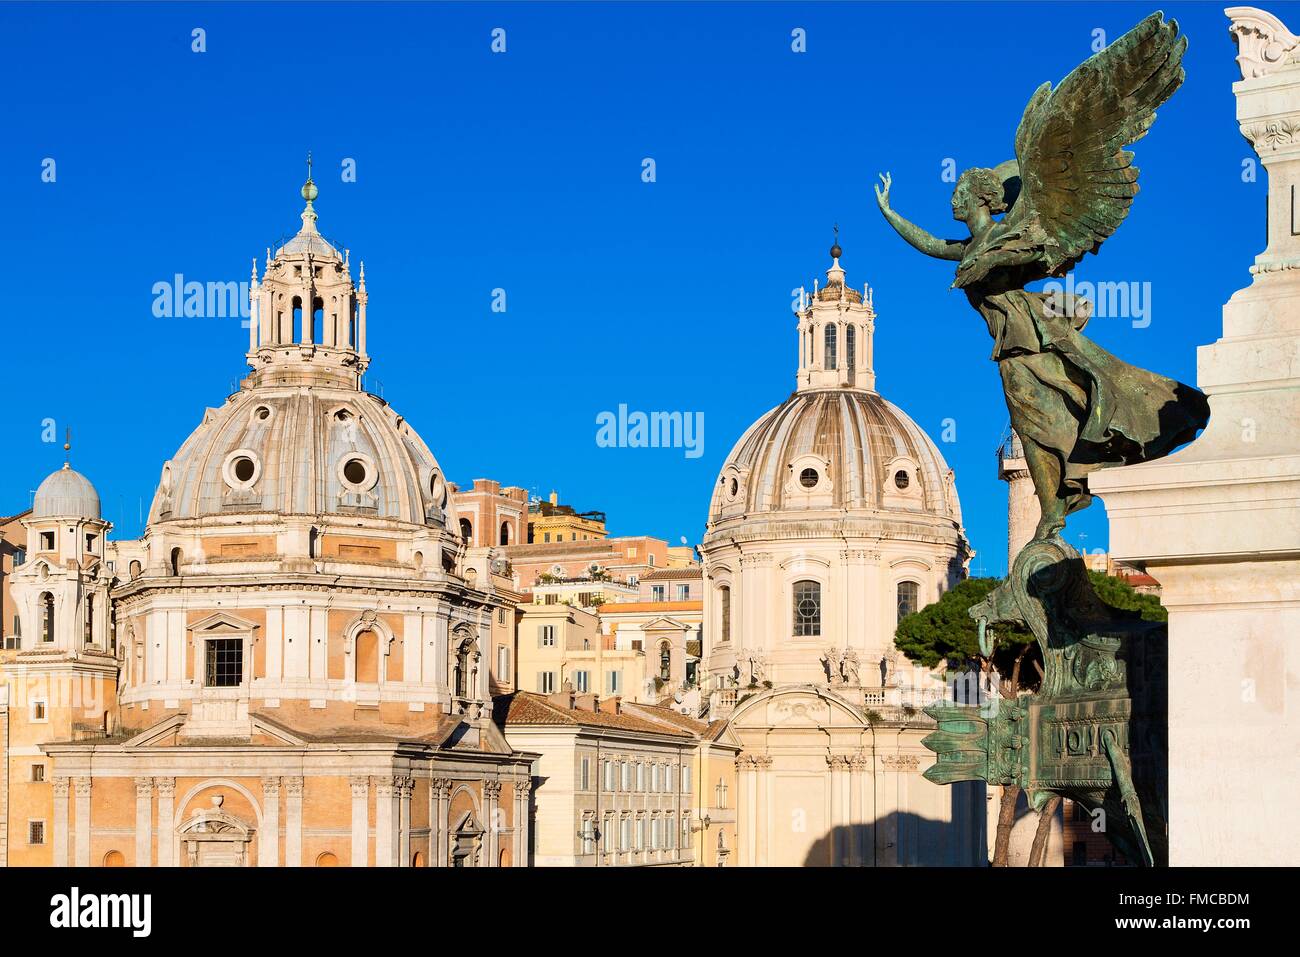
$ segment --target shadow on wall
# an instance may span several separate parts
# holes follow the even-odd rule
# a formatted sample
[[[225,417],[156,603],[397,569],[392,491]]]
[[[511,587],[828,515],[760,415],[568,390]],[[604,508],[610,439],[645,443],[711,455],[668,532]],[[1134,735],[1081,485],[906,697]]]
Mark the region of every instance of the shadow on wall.
[[[975,781],[951,786],[952,820],[936,820],[911,812],[890,812],[876,819],[875,823],[836,826],[812,844],[803,862],[803,866],[916,867],[987,866],[984,787]]]

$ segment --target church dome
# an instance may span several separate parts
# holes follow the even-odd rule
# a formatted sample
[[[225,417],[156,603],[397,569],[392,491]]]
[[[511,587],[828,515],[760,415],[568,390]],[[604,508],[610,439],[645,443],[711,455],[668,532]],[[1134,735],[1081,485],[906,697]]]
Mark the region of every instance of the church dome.
[[[897,510],[924,513],[961,525],[960,508],[951,471],[936,446],[911,418],[876,392],[845,388],[800,391],[756,421],[736,444],[721,470],[710,512],[710,524],[732,515],[794,510],[857,509]]]
[[[72,516],[100,520],[101,516],[99,495],[91,482],[84,476],[66,465],[61,469],[51,474],[41,483],[35,494],[32,512],[32,518],[67,517]]]
[[[446,482],[434,456],[414,429],[384,401],[369,393],[329,387],[267,386],[239,392],[220,408],[207,410],[203,421],[164,467],[149,521],[255,512],[300,515],[336,514],[442,526],[447,498]]]

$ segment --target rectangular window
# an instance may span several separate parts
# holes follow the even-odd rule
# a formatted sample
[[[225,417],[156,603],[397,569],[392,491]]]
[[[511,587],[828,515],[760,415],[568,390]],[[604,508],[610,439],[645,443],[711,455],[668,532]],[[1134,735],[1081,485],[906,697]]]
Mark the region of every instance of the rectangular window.
[[[721,635],[720,640],[724,643],[729,642],[731,635],[731,587],[723,585],[720,589],[721,621]]]
[[[43,532],[40,534],[41,548],[42,551],[54,551],[56,542],[55,533],[51,532]]]
[[[652,850],[658,850],[660,846],[660,819],[656,816],[651,819],[651,839],[650,846]]]
[[[556,629],[554,625],[545,625],[540,627],[539,633],[540,637],[540,647],[555,647],[556,643]]]
[[[585,791],[590,790],[590,759],[584,755],[581,760],[580,769],[581,767],[580,778],[580,790]]]
[[[676,587],[678,601],[685,601],[689,600],[690,594],[690,588],[689,584],[678,584]]]
[[[625,852],[630,848],[631,824],[630,818],[624,816],[620,822],[620,843],[619,850]]]
[[[88,534],[85,536],[86,540],[86,552],[93,554],[95,551],[95,545],[97,538],[97,536],[93,534]]]
[[[672,812],[669,812],[666,822],[665,827],[666,847],[670,849],[675,849],[677,845],[676,818]]]
[[[48,720],[47,715],[47,702],[43,700],[33,700],[30,706],[30,720],[34,722],[44,722]]]
[[[206,687],[237,687],[242,684],[243,662],[243,638],[211,639],[206,642]]]
[[[615,782],[614,765],[608,760],[604,760],[604,786],[607,791],[613,792],[616,786]]]
[[[682,793],[689,793],[691,789],[691,767],[685,764],[682,768]]]
[[[621,790],[626,791],[631,791],[631,766],[626,760],[621,763]]]
[[[28,821],[28,845],[45,845],[45,821]]]
[[[555,594],[546,594],[543,599],[543,603],[546,605],[553,605],[558,604],[558,596]]]
[[[688,849],[690,845],[690,837],[691,827],[689,817],[689,812],[684,812],[681,822],[681,846]]]
[[[83,642],[84,646],[89,646],[93,644],[94,638],[94,595],[87,595],[86,600],[85,617],[83,635]]]
[[[797,637],[820,636],[821,587],[819,583],[812,581],[800,581],[795,583],[793,591],[793,634]]]
[[[639,762],[636,765],[636,791],[644,791],[645,785],[644,765]]]
[[[607,674],[607,693],[612,694],[616,694],[620,693],[620,671],[609,671]]]
[[[666,770],[665,791],[669,793],[673,793],[674,787],[674,782],[675,774],[673,765],[667,765]]]
[[[644,850],[646,845],[646,822],[644,817],[639,817],[636,822],[636,840],[635,849],[638,851]]]
[[[661,585],[651,585],[651,593],[652,601],[661,602],[665,600],[665,586]]]
[[[497,666],[498,678],[502,681],[510,681],[510,659],[508,646],[500,645],[497,649]]]
[[[595,831],[594,819],[590,816],[584,816],[582,823],[582,853],[586,856],[595,852]]]
[[[614,829],[612,816],[606,815],[603,821],[601,832],[601,840],[602,848],[605,853],[611,853],[614,848]]]
[[[544,542],[548,543],[552,540],[549,532],[546,533],[544,533]]]
[[[659,793],[661,789],[661,770],[659,764],[652,765],[652,779],[651,783],[653,792]]]
[[[506,620],[505,610],[505,608],[498,609],[498,617],[497,615],[499,625],[504,625]]]
[[[40,783],[46,781],[46,766],[42,763],[36,763],[31,766],[31,782]]]
[[[554,693],[556,688],[555,673],[554,671],[538,673],[538,689],[540,693],[547,694]]]
[[[578,693],[588,693],[590,684],[589,672],[585,670],[580,670],[575,672],[575,686]]]

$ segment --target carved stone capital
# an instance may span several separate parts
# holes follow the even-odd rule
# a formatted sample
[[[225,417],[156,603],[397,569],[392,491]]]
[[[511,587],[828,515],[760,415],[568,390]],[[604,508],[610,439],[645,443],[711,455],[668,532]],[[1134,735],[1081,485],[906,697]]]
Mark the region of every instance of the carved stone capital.
[[[849,757],[844,755],[835,754],[827,755],[827,761],[829,768],[833,771],[844,771],[848,769],[849,765]]]
[[[282,781],[285,794],[290,797],[301,797],[304,787],[304,779],[301,777],[284,777]]]
[[[494,803],[499,799],[502,788],[500,781],[484,781],[483,788],[484,797]]]
[[[368,796],[370,781],[369,777],[365,776],[351,776],[349,780],[352,796],[355,798]]]
[[[136,777],[135,784],[137,798],[143,798],[152,797],[155,787],[155,779],[150,777]],[[56,790],[58,783],[58,779],[56,779]],[[66,794],[66,783],[65,786],[65,792]]]
[[[92,782],[90,777],[80,776],[73,779],[73,784],[77,797],[88,797],[91,793]]]
[[[914,771],[918,769],[919,765],[919,758],[915,755],[902,754],[900,755],[884,755],[882,758],[882,764],[887,770],[900,771]]]
[[[157,777],[153,779],[156,792],[161,797],[175,797],[175,779],[170,777]]]
[[[278,776],[262,777],[262,787],[263,795],[267,797],[278,797],[281,790],[282,779]]]

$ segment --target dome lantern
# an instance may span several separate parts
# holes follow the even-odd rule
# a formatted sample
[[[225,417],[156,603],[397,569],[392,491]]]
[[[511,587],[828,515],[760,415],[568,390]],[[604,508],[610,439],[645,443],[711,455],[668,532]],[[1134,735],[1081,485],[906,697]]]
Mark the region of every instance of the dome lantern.
[[[875,389],[873,342],[875,316],[869,292],[848,288],[840,259],[843,253],[836,225],[834,242],[830,249],[831,261],[824,285],[815,284],[811,297],[802,289],[797,309],[799,343],[798,354],[797,391],[833,388],[844,388],[871,391]]]

